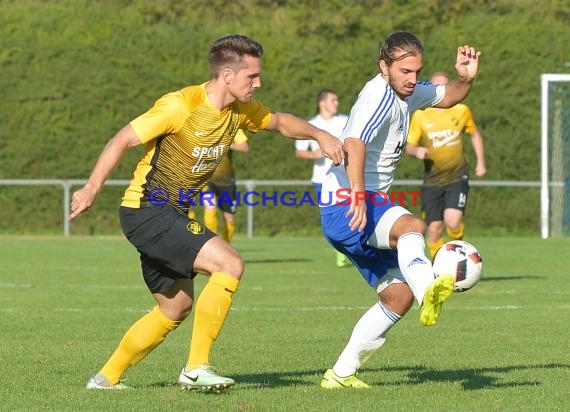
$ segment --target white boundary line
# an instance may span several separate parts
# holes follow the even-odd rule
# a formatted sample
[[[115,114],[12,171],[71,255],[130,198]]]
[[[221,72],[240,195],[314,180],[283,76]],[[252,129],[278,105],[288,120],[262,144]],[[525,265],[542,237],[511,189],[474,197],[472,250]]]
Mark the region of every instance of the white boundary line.
[[[258,306],[252,307],[243,306],[241,307],[232,307],[230,311],[241,312],[265,312],[269,313],[276,312],[313,312],[326,311],[330,312],[347,311],[363,311],[369,308],[369,306],[325,306],[303,307],[262,307]],[[566,310],[570,309],[570,305],[531,307],[520,305],[499,305],[495,306],[448,306],[445,311],[485,311],[508,310],[538,309],[549,310]],[[119,310],[115,308],[103,309],[64,307],[59,307],[46,310],[49,312],[67,312],[71,313],[94,312],[118,312]],[[18,309],[4,307],[0,309],[0,313],[26,313],[29,311]],[[150,309],[132,308],[124,308],[123,311],[130,313],[147,313]]]

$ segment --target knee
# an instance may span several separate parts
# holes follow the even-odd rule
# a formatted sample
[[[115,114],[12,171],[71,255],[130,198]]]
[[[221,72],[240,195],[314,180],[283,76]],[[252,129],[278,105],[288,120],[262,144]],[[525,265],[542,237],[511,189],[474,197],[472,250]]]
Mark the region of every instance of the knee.
[[[420,219],[416,217],[415,216],[410,225],[410,232],[425,233],[426,229],[426,227],[425,222],[421,219]]]
[[[448,221],[450,222],[446,222],[446,229],[449,231],[455,231],[459,229],[461,225],[461,222],[459,221]]]
[[[193,269],[199,273],[209,275],[218,272],[222,272],[227,274],[236,279],[241,279],[245,266],[244,261],[239,252],[222,239],[216,236],[209,240],[200,251],[194,263]]]
[[[401,222],[397,222],[399,223],[398,228],[398,235],[400,236],[407,233],[412,233],[412,232],[424,234],[427,228],[425,222],[421,219],[417,217],[410,215],[406,215],[406,218]]]
[[[390,231],[390,245],[393,249],[397,247],[397,243],[400,237],[406,234],[411,233],[418,233],[424,235],[426,231],[426,226],[423,220],[412,215],[407,214],[401,217],[395,222]]]
[[[410,309],[414,301],[414,297],[412,292],[408,285],[403,283],[401,284],[395,284],[389,287],[379,295],[381,301],[384,306],[402,317]]]
[[[224,259],[220,266],[221,266],[219,271],[226,273],[233,277],[237,279],[241,279],[245,268],[245,263],[242,257],[237,253],[233,253],[235,254],[230,254]]]
[[[190,314],[193,306],[193,302],[191,301],[178,302],[175,304],[161,305],[159,306],[162,313],[168,318],[174,321],[184,321]]]
[[[179,308],[178,315],[178,319],[175,320],[181,321],[185,320],[190,315],[192,308],[192,303],[190,303],[190,304],[182,306],[183,307]]]
[[[242,276],[245,268],[245,263],[242,257],[238,255],[233,265],[234,270],[234,274],[237,279],[241,279]]]

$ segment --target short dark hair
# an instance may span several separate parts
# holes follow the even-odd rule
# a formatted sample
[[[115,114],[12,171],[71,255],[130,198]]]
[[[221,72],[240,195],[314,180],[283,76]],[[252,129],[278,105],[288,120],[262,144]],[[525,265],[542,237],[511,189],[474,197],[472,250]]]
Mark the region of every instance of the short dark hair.
[[[210,48],[209,53],[209,62],[212,78],[217,77],[220,71],[225,67],[229,67],[235,71],[239,71],[243,66],[243,56],[246,55],[258,58],[261,58],[263,54],[263,48],[261,44],[254,40],[246,36],[233,34],[221,38],[215,41]]]
[[[378,61],[384,61],[388,66],[392,65],[394,61],[400,60],[410,56],[421,54],[423,54],[424,50],[422,43],[414,34],[404,31],[398,31],[390,34],[384,41],[379,44],[379,52]],[[394,53],[399,50],[405,52],[396,58]]]
[[[323,89],[319,91],[317,95],[317,105],[322,101],[326,99],[326,97],[330,94],[337,95],[337,94],[334,90],[330,89]]]
[[[317,97],[317,102],[316,100],[317,106],[317,113],[321,112],[320,111],[320,102],[325,100],[329,94],[334,94],[332,95],[338,96],[338,95],[335,90],[329,89],[322,89],[318,92]]]

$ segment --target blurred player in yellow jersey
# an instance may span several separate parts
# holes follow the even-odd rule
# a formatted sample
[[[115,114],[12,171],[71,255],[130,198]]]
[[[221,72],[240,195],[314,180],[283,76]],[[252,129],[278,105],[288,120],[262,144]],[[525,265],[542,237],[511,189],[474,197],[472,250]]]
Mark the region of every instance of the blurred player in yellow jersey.
[[[143,278],[157,305],[127,330],[114,352],[103,366],[87,383],[87,389],[122,389],[126,387],[120,381],[127,369],[141,361],[195,310],[194,322],[187,360],[178,378],[178,383],[184,388],[207,391],[220,391],[235,385],[234,379],[219,375],[211,366],[209,358],[211,349],[224,324],[244,270],[244,260],[231,245],[188,216],[189,209],[228,151],[239,129],[246,129],[253,132],[263,129],[276,131],[287,137],[317,140],[324,154],[336,164],[341,164],[344,156],[342,145],[335,137],[292,114],[274,111],[254,99],[253,95],[261,85],[261,58],[264,52],[261,44],[246,36],[230,35],[214,41],[209,51],[210,79],[202,84],[192,85],[164,95],[148,110],[127,124],[106,143],[85,186],[72,195],[70,220],[91,208],[109,175],[129,148],[144,144],[145,149],[123,198],[119,212],[121,227],[125,235],[139,253]],[[194,277],[199,274],[209,278],[198,298],[194,301]]]
[[[461,103],[447,109],[431,108],[416,111],[412,117],[406,147],[406,152],[424,161],[425,168],[422,191],[422,213],[427,225],[427,246],[432,256],[444,243],[443,232],[444,227],[450,240],[462,239],[464,232],[463,216],[466,208],[469,186],[468,180],[469,166],[463,143],[464,133],[470,135],[476,158],[475,174],[479,177],[485,176],[486,171],[483,138],[474,121],[469,107]],[[447,74],[440,72],[432,74],[431,84],[447,84],[449,80]]]
[[[223,238],[230,243],[235,232],[235,219],[237,192],[233,162],[233,151],[245,153],[249,152],[248,138],[244,131],[240,129],[237,133],[231,146],[229,151],[221,161],[216,170],[208,182],[208,191],[211,196],[203,200],[204,210],[204,222],[207,228],[213,232],[218,233],[217,207],[222,211],[224,219],[224,225]]]

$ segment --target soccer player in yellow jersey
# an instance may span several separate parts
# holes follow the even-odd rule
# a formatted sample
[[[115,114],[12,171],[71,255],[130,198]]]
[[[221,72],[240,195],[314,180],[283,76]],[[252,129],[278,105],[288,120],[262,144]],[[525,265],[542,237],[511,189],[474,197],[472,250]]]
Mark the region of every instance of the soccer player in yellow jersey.
[[[444,244],[443,231],[445,226],[449,239],[453,240],[462,239],[464,232],[463,216],[466,206],[469,187],[468,180],[469,167],[463,143],[464,132],[470,135],[476,158],[475,174],[479,177],[485,176],[486,171],[483,139],[474,121],[469,107],[464,104],[458,104],[448,109],[432,108],[416,111],[412,117],[406,147],[406,152],[424,161],[425,169],[422,191],[422,212],[427,225],[427,247],[432,256]],[[447,84],[449,80],[447,74],[440,72],[432,74],[431,84]]]
[[[208,197],[204,197],[202,202],[204,207],[204,225],[214,233],[218,233],[217,207],[223,212],[224,222],[223,238],[230,243],[235,232],[235,218],[237,194],[237,190],[232,156],[234,151],[245,153],[249,151],[248,139],[246,134],[240,129],[236,135],[230,149],[221,161],[213,175],[208,182]]]
[[[145,151],[124,194],[119,214],[123,232],[139,253],[144,280],[157,305],[131,326],[122,339],[115,351],[99,371],[87,384],[87,389],[124,389],[120,379],[128,368],[144,358],[187,318],[194,305],[195,317],[188,358],[178,378],[179,384],[185,388],[209,391],[220,391],[235,385],[233,379],[218,375],[210,365],[210,350],[225,321],[244,269],[244,260],[233,247],[187,215],[195,195],[204,187],[227,152],[240,127],[253,132],[263,129],[275,130],[287,137],[316,139],[324,154],[337,164],[343,161],[342,144],[328,133],[291,114],[272,111],[254,99],[253,95],[260,86],[262,46],[254,40],[240,35],[229,35],[214,42],[209,51],[210,80],[163,96],[147,111],[123,127],[105,146],[85,186],[72,195],[70,220],[91,207],[110,173],[128,149],[141,144],[145,144]],[[199,273],[210,278],[195,302],[193,279]]]

